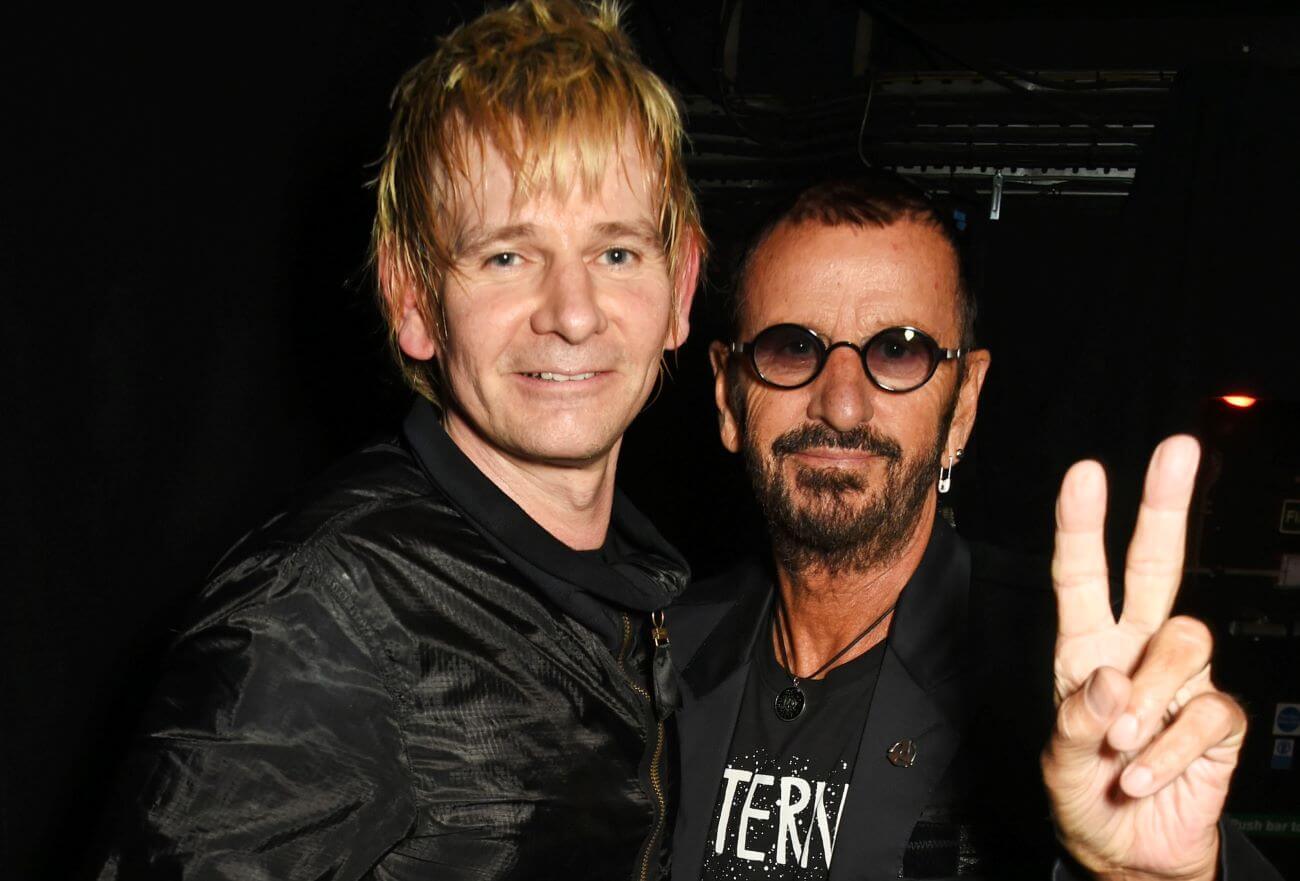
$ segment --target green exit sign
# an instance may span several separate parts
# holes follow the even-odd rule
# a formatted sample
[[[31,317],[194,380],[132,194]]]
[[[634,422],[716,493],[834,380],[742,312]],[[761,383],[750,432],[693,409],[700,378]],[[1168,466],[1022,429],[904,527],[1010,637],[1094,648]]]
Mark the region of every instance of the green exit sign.
[[[1228,822],[1252,837],[1267,837],[1300,838],[1300,815],[1292,814],[1233,814],[1224,816]]]
[[[1300,534],[1300,499],[1285,499],[1283,505],[1280,527],[1280,533]]]

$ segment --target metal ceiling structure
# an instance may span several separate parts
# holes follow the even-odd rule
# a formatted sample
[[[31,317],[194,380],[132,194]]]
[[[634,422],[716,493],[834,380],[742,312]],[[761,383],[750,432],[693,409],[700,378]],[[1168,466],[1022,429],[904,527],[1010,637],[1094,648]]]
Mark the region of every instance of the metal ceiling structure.
[[[691,168],[704,190],[760,186],[762,181],[777,187],[811,167],[867,165],[892,168],[942,190],[946,183],[962,182],[990,190],[994,175],[1001,170],[1005,187],[1045,189],[1057,194],[1126,195],[1143,149],[1154,130],[1174,79],[1171,71],[1078,72],[1055,71],[1039,74],[1065,82],[1095,82],[1122,76],[1127,85],[1119,89],[1070,92],[1054,95],[1049,105],[1038,104],[968,71],[918,71],[883,74],[871,82],[871,96],[830,102],[811,120],[773,96],[747,96],[744,114],[702,95],[691,96],[687,108],[695,151]],[[797,119],[803,124],[786,129],[786,117]]]
[[[1300,18],[1290,9],[1259,3],[1234,6],[1230,15],[1217,4],[1102,5],[1090,10],[1029,4],[932,2],[898,5],[860,0],[806,0],[794,16],[787,5],[724,0],[713,8],[659,3],[650,15],[668,68],[684,96],[692,146],[691,173],[704,199],[729,203],[797,185],[815,176],[869,166],[894,168],[935,191],[980,194],[1032,192],[1064,196],[1126,196],[1142,156],[1166,109],[1179,68],[1200,61],[1263,57],[1272,64],[1300,66]]]

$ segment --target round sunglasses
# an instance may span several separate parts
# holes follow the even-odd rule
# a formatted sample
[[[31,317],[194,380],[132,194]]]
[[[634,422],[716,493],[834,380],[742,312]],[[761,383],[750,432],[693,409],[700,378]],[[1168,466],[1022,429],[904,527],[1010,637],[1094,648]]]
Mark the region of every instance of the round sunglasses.
[[[859,354],[866,375],[874,385],[884,391],[898,393],[909,392],[922,386],[932,377],[940,363],[962,357],[970,350],[941,348],[930,336],[915,328],[903,326],[884,329],[860,345],[847,341],[828,344],[813,330],[796,324],[777,324],[761,331],[749,343],[731,342],[730,352],[745,354],[758,378],[768,385],[783,389],[797,389],[814,381],[822,370],[831,352],[838,347],[849,347]]]

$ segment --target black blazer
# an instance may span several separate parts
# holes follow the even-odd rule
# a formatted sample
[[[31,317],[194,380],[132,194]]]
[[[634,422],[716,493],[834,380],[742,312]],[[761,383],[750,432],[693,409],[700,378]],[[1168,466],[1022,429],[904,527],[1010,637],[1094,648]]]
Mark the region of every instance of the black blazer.
[[[841,819],[830,872],[831,881],[975,877],[1006,879],[1066,877],[1077,871],[1060,861],[1037,759],[1054,722],[1052,656],[1056,625],[1048,564],[965,542],[940,520],[920,565],[903,592],[890,630],[886,653],[853,772],[852,793]],[[767,566],[753,562],[693,587],[671,612],[670,627],[679,664],[683,703],[676,716],[680,741],[681,787],[673,856],[673,881],[696,881],[711,832],[714,807],[756,639],[767,632],[775,579]],[[1233,878],[1279,878],[1238,832],[1227,832],[1224,851],[1234,862]],[[916,757],[912,767],[898,767],[887,757],[891,746],[905,739],[915,743]]]

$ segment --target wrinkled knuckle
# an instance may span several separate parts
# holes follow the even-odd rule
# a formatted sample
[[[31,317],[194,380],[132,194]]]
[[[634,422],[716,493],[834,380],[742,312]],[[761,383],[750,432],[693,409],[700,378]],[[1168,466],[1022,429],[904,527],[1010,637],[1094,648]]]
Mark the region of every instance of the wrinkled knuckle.
[[[1194,730],[1202,732],[1230,730],[1236,718],[1235,714],[1239,711],[1231,700],[1218,693],[1207,693],[1196,697],[1187,705],[1182,714]]]
[[[1196,696],[1190,704],[1195,706],[1199,712],[1217,715],[1229,713],[1235,702],[1221,691],[1211,690]]]
[[[1060,565],[1054,566],[1052,576],[1058,588],[1064,590],[1071,590],[1085,588],[1095,584],[1100,578],[1104,578],[1104,574],[1095,569],[1073,566]]]
[[[1176,616],[1169,619],[1165,626],[1173,639],[1180,643],[1195,647],[1207,655],[1213,646],[1213,636],[1208,626],[1202,621],[1196,618],[1188,616]]]
[[[1143,577],[1160,577],[1167,576],[1170,572],[1178,570],[1178,563],[1171,558],[1164,558],[1152,555],[1143,555],[1129,558],[1126,565],[1127,574]]]
[[[1230,723],[1244,723],[1246,715],[1240,704],[1230,696],[1220,691],[1214,690],[1199,696],[1197,700],[1200,704],[1204,713],[1214,720]]]
[[[1055,734],[1060,741],[1068,743],[1072,740],[1071,725],[1071,716],[1075,707],[1075,701],[1068,699],[1061,706],[1057,713],[1055,729]]]

